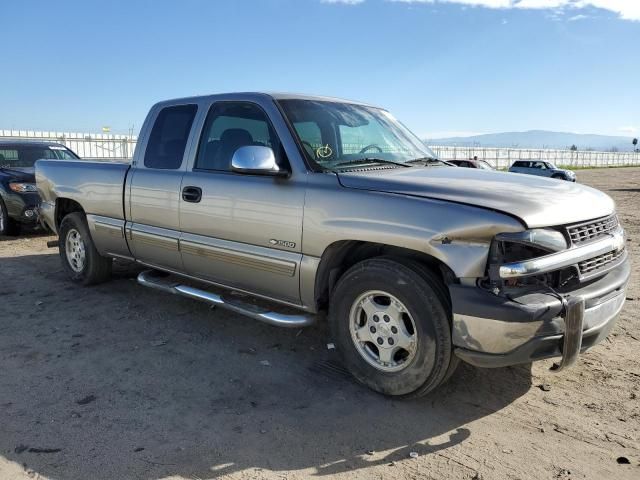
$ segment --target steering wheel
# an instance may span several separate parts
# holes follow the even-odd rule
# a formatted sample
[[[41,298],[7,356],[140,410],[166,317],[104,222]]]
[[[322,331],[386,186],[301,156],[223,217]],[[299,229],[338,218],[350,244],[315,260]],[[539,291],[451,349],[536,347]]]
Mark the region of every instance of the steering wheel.
[[[371,149],[377,149],[379,153],[383,153],[383,150],[376,144],[371,144],[361,149],[359,153],[362,154]]]

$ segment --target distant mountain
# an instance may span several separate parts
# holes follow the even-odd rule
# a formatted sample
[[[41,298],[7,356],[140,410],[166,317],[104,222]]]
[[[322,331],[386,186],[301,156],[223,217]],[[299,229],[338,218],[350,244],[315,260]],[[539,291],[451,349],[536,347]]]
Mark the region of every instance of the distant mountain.
[[[616,151],[633,151],[632,137],[614,136],[591,134],[580,134],[539,130],[532,130],[523,132],[508,132],[478,135],[465,137],[457,137],[433,139],[424,139],[430,145],[445,145],[493,147],[530,148],[542,148],[565,149],[569,148],[573,145],[577,146],[578,150]]]

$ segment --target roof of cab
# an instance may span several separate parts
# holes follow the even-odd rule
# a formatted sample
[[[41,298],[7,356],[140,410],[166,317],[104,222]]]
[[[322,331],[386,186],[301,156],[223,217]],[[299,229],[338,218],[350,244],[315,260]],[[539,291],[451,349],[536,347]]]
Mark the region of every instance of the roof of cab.
[[[368,103],[333,97],[293,93],[279,92],[231,92],[225,93],[187,97],[163,100],[157,103],[164,104],[191,102],[202,100],[233,100],[238,97],[247,98],[255,97],[256,98],[263,98],[267,97],[276,100],[300,100],[319,101],[345,103],[369,106],[374,107]]]
[[[42,147],[57,146],[64,147],[64,145],[58,142],[52,141],[33,140],[25,139],[11,139],[9,140],[0,140],[0,147],[6,148],[10,148],[14,147],[16,148],[28,146],[38,147]]]

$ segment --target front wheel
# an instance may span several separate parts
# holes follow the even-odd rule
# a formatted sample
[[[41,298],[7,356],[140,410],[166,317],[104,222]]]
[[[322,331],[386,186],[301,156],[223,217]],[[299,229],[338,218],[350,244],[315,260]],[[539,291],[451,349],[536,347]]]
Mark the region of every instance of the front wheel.
[[[15,236],[19,234],[20,230],[20,225],[8,216],[8,211],[2,199],[0,199],[0,236]]]
[[[429,393],[448,378],[457,364],[457,359],[453,357],[451,340],[450,309],[443,285],[430,271],[415,262],[383,257],[364,261],[352,267],[340,279],[332,295],[329,314],[329,320],[332,334],[347,367],[357,380],[378,392],[394,396],[417,397]]]
[[[78,211],[65,216],[60,225],[59,232],[59,251],[62,262],[72,281],[85,285],[91,285],[104,282],[110,278],[112,267],[112,260],[100,255],[96,249],[91,237],[85,216]]]

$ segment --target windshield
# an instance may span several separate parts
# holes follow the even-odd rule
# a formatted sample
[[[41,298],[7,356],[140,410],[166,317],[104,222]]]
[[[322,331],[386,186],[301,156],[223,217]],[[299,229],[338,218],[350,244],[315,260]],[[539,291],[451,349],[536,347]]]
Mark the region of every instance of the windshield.
[[[17,145],[4,146],[0,145],[0,168],[28,168],[33,167],[36,161],[40,159],[59,159],[66,160],[79,158],[73,152],[62,146],[53,145],[49,146]]]
[[[488,162],[481,160],[478,163],[480,168],[483,169],[489,170],[493,170],[493,168]]]
[[[436,159],[436,155],[419,139],[385,110],[362,105],[324,101],[308,100],[280,100],[279,103],[298,136],[308,160],[315,166],[329,170],[348,168],[351,163],[374,162],[406,163],[411,161]]]
[[[546,162],[546,165],[548,169],[557,169],[557,168],[554,164],[550,162]]]

